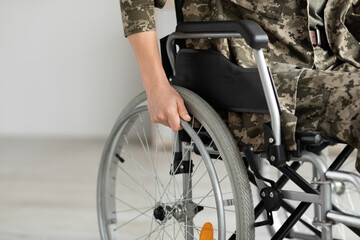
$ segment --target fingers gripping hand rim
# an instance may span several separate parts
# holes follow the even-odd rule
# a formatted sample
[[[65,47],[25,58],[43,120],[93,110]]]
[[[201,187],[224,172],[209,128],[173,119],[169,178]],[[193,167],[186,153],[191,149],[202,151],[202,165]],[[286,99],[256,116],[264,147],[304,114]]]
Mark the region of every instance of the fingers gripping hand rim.
[[[179,96],[178,100],[177,98],[176,101],[176,111],[168,114],[168,123],[171,129],[176,132],[177,131],[181,130],[182,128],[180,124],[180,118],[187,122],[191,120],[191,118],[189,115],[184,103],[183,99]]]
[[[163,90],[159,89],[153,94],[148,94],[148,108],[150,112],[152,122],[162,124],[171,128],[175,132],[182,129],[180,122],[180,118],[186,121],[190,121],[191,119],[185,106],[184,101],[174,88],[171,87],[163,91]]]

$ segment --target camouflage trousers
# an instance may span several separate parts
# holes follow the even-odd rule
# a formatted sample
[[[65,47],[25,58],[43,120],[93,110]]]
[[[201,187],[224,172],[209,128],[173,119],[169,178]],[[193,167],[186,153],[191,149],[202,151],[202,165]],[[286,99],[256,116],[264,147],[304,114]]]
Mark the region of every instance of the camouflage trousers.
[[[295,114],[298,119],[296,128],[298,131],[311,130],[317,131],[329,137],[340,140],[358,149],[360,148],[360,70],[356,70],[352,72],[326,71],[315,70],[305,70],[301,75],[298,82],[296,108]],[[358,150],[356,165],[356,169],[360,172],[360,155]]]
[[[297,80],[297,90],[294,97],[296,104],[293,111],[283,111],[281,116],[282,120],[282,132],[285,143],[288,150],[296,150],[294,132],[308,130],[320,132],[326,136],[345,142],[358,149],[360,148],[360,70],[356,69],[351,72],[337,71],[328,71],[308,69],[303,69]],[[264,151],[262,124],[270,121],[269,115],[255,114],[227,112],[228,113],[220,113],[227,123],[240,148],[245,144],[252,144],[256,151]],[[356,163],[356,168],[360,173],[360,155],[358,151],[358,157]],[[289,83],[289,81],[279,80],[275,73],[274,78],[276,83],[280,81]],[[279,96],[283,95],[282,88],[278,87]]]

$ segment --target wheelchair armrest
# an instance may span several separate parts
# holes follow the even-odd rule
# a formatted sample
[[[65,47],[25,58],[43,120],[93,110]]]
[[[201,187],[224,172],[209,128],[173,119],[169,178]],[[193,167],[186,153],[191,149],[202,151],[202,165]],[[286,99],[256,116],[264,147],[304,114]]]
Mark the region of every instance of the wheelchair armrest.
[[[198,33],[203,33],[206,39],[206,33],[238,33],[244,38],[248,45],[254,49],[258,49],[267,47],[268,41],[268,36],[258,23],[248,20],[240,20],[236,21],[225,21],[203,22],[187,22],[179,23],[176,28],[176,32],[187,33],[191,34]]]

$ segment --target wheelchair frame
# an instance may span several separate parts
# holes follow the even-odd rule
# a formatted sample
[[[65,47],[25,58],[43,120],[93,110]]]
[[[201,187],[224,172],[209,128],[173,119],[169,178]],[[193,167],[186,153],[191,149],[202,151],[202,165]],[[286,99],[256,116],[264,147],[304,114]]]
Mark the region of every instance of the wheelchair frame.
[[[261,28],[258,24],[250,21],[242,20],[243,21],[211,22],[179,22],[175,32],[169,35],[166,44],[166,49],[167,53],[174,77],[176,78],[175,60],[176,56],[176,40],[208,38],[244,38],[248,44],[252,47],[264,92],[271,119],[271,126],[268,130],[270,135],[265,141],[275,150],[267,153],[267,158],[271,165],[275,166],[283,174],[276,183],[271,184],[270,190],[270,194],[275,194],[275,187],[279,189],[290,179],[305,192],[285,191],[281,191],[282,199],[295,200],[300,202],[297,208],[293,209],[290,205],[282,201],[281,205],[291,214],[287,221],[283,225],[275,234],[272,239],[282,239],[295,233],[291,232],[292,227],[299,221],[303,222],[315,235],[311,236],[297,233],[295,235],[304,239],[313,239],[332,240],[332,225],[335,223],[341,223],[346,225],[355,233],[360,237],[360,217],[343,213],[335,206],[333,206],[331,196],[331,180],[336,181],[343,181],[352,183],[360,193],[360,177],[355,174],[337,171],[355,148],[348,145],[329,168],[319,156],[311,152],[302,152],[296,157],[290,159],[295,161],[290,167],[286,163],[286,158],[285,149],[281,142],[281,137],[280,116],[281,110],[278,104],[276,91],[270,72],[267,67],[263,53],[261,48],[265,47],[268,41],[266,33]],[[248,161],[253,171],[248,173],[251,182],[258,186],[261,194],[265,195],[264,190],[269,188],[265,181],[269,182],[259,174],[257,167],[258,158],[254,153],[252,148],[246,148],[244,152]],[[300,166],[299,162],[309,162],[313,165],[315,182],[311,183],[319,186],[319,190],[315,189],[295,171]],[[315,215],[313,225],[321,227],[321,232],[303,221],[301,217],[312,203],[315,205]],[[255,218],[259,217],[262,211],[265,209],[264,202],[269,200],[264,197],[255,209]],[[259,223],[255,223],[255,226],[261,226],[267,224],[272,224],[271,208],[267,209],[269,220]],[[314,144],[316,136],[309,142]],[[329,145],[325,144],[322,149]],[[178,2],[175,6],[179,7]]]
[[[273,234],[272,240],[279,240],[287,237],[291,238],[333,240],[332,227],[334,223],[343,223],[360,237],[360,217],[344,213],[332,203],[331,186],[332,181],[350,182],[360,193],[360,177],[356,174],[338,171],[348,157],[355,148],[347,145],[329,167],[324,162],[320,157],[320,152],[328,146],[338,142],[324,137],[317,133],[308,132],[298,134],[297,138],[298,148],[297,152],[287,152],[284,145],[281,141],[280,108],[276,91],[270,71],[266,64],[262,49],[268,45],[268,36],[257,23],[250,21],[200,22],[183,22],[181,10],[183,0],[175,0],[176,11],[178,23],[176,31],[161,41],[161,51],[164,68],[171,82],[176,82],[176,44],[185,39],[206,38],[244,38],[248,45],[252,47],[256,62],[258,74],[253,81],[260,81],[265,97],[266,102],[261,106],[267,106],[269,111],[271,120],[270,124],[264,124],[266,152],[257,154],[251,146],[244,146],[241,157],[234,142],[222,146],[226,164],[241,167],[244,174],[236,174],[243,177],[241,183],[246,186],[250,182],[259,188],[260,201],[254,209],[254,215],[248,214],[251,218],[239,220],[240,212],[236,211],[237,222],[244,223],[242,230],[247,229],[251,232],[248,236],[242,235],[242,239],[253,238],[253,233],[252,222],[258,218],[261,214],[266,213],[267,219],[254,223],[254,227],[269,226],[273,225],[273,213],[281,207],[291,214],[277,232]],[[239,196],[245,197],[244,191],[232,189],[237,195],[233,195],[233,199],[223,199],[218,178],[210,155],[219,154],[218,149],[211,149],[210,145],[206,147],[195,131],[188,123],[181,120],[182,127],[195,146],[187,145],[189,142],[180,136],[175,140],[169,176],[182,173],[184,198],[179,200],[185,205],[192,201],[192,161],[189,150],[193,151],[202,157],[209,175],[214,193],[218,224],[218,240],[225,240],[226,232],[224,206],[234,205],[237,211],[235,202]],[[146,106],[139,106],[139,102],[145,101],[146,97],[144,92],[134,99],[121,114],[105,146],[99,171],[98,188],[98,212],[100,231],[103,239],[109,239],[107,234],[112,225],[117,224],[114,196],[110,195],[111,200],[103,196],[109,193],[113,194],[115,190],[115,182],[110,182],[110,178],[116,178],[116,169],[110,168],[119,162],[124,163],[124,159],[118,154],[111,155],[119,142],[119,135],[130,131],[131,124],[139,114],[147,110]],[[201,206],[192,202],[189,209],[186,205],[184,216],[180,217],[170,213],[175,210],[183,211],[178,205],[166,206],[160,206],[161,202],[156,202],[152,218],[160,221],[160,225],[164,223],[156,212],[157,208],[181,222],[185,218],[191,221],[185,226],[187,232],[184,239],[194,239],[194,216],[188,216],[186,210],[193,209],[188,215],[197,215],[193,207]],[[194,118],[196,110],[200,113],[202,109],[193,105],[206,105],[208,111],[203,111],[201,117],[214,116],[212,108],[202,99],[189,97],[193,92],[174,86],[193,107]],[[217,128],[210,128],[213,134],[219,143],[227,141],[231,136],[219,116],[215,113],[216,117],[211,118],[208,122],[218,122]],[[259,166],[259,158],[264,158],[282,174],[276,182],[262,176]],[[313,181],[309,184],[297,171],[303,162],[310,162],[313,167]],[[312,224],[302,217],[311,204],[314,204],[314,220]],[[296,232],[291,229],[298,221],[311,231],[312,235]],[[297,191],[281,190],[289,180],[296,184],[303,192]],[[282,199],[300,201],[296,208]],[[219,125],[222,126],[223,137],[219,138]],[[250,213],[252,202],[247,207],[246,212]],[[249,198],[243,198],[241,203],[248,202]],[[237,149],[230,154],[223,149],[230,150]],[[229,239],[236,240],[236,232]],[[231,171],[229,178],[233,176],[235,172]],[[180,49],[185,45],[180,43]],[[288,160],[294,161],[289,165]],[[187,170],[178,170],[182,167]],[[251,192],[249,187],[246,192]],[[321,227],[320,231],[315,227]],[[245,169],[244,164],[248,163]]]

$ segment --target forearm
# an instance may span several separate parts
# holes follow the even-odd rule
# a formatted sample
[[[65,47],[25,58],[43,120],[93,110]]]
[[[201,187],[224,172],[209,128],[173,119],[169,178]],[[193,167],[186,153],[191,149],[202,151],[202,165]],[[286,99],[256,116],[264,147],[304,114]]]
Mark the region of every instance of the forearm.
[[[159,54],[159,50],[157,42],[156,31],[149,31],[147,32],[143,32],[130,35],[128,38],[136,57],[142,78],[144,87],[146,91],[150,91],[152,88],[163,85],[167,85],[169,84],[162,66],[161,59]]]

